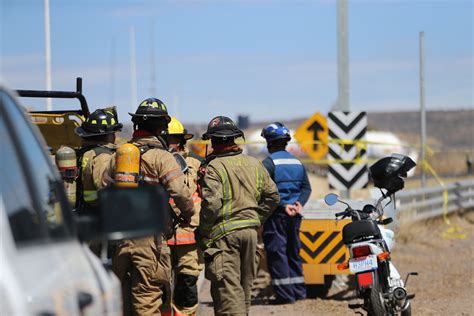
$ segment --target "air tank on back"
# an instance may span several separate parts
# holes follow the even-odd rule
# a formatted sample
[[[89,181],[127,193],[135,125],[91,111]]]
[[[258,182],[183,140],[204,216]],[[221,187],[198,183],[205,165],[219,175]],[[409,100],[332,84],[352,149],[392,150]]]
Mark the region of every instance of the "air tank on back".
[[[55,161],[61,175],[66,193],[68,199],[73,206],[76,202],[76,179],[78,175],[77,160],[75,151],[71,148],[67,146],[61,146],[57,151],[55,157]]]

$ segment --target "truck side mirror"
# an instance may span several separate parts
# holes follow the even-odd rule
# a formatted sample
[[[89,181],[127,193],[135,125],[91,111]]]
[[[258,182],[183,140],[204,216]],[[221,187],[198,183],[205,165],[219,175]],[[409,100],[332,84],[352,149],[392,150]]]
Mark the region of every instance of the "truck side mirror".
[[[163,187],[159,185],[157,186],[142,186],[134,188],[112,186],[98,192],[100,209],[97,215],[84,215],[76,216],[76,225],[78,232],[79,239],[83,241],[98,240],[106,239],[111,241],[115,240],[132,239],[160,234],[168,222],[169,210],[169,195]]]
[[[112,186],[100,191],[99,192],[100,215],[101,231],[103,238],[110,240],[130,239],[144,237],[161,233],[168,221],[169,209],[169,196],[165,189],[160,185],[156,186],[142,186],[134,188]]]

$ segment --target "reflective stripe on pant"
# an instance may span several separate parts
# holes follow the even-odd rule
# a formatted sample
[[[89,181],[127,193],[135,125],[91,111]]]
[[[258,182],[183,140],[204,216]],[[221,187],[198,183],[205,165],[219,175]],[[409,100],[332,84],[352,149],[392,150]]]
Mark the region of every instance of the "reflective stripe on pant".
[[[302,261],[299,255],[301,244],[299,236],[299,230],[301,223],[301,216],[290,217],[276,209],[274,214],[265,222],[264,226],[263,237],[267,258],[268,269],[271,275],[273,287],[278,299],[285,301],[293,301],[306,298],[306,291],[302,269]]]

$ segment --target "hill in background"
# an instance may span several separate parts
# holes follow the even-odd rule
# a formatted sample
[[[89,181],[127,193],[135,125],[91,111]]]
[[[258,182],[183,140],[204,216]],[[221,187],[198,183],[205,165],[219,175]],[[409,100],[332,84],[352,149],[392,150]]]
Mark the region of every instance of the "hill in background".
[[[444,147],[456,148],[463,147],[474,148],[474,110],[459,110],[457,111],[428,111],[426,115],[428,142],[431,145],[441,145]],[[369,129],[384,130],[392,132],[398,135],[404,140],[411,143],[419,143],[420,127],[420,112],[396,112],[392,113],[368,113],[368,125]]]
[[[470,110],[427,111],[427,127],[428,141],[429,145],[439,148],[474,148],[474,109]],[[368,128],[372,130],[378,130],[391,132],[396,134],[404,141],[411,144],[420,144],[420,112],[368,112]],[[186,124],[187,129],[196,134],[195,140],[206,130],[206,124]],[[289,120],[282,120],[290,129],[296,129],[307,118],[300,118]],[[261,129],[262,127],[272,122],[268,121],[251,123],[249,130]],[[132,125],[126,124],[121,136],[126,139],[130,138],[132,131]],[[182,121],[186,121],[185,117]]]
[[[427,111],[427,126],[428,144],[437,147],[460,148],[458,147],[474,148],[474,110]],[[403,140],[412,144],[420,144],[420,113],[415,111],[411,112],[368,112],[368,129],[373,130],[388,131],[396,134]],[[281,120],[292,129],[296,129],[306,118],[290,120]],[[261,128],[266,124],[271,122],[252,123],[250,128]]]
[[[467,158],[474,159],[474,110],[427,111],[427,124],[428,144],[434,151],[428,158],[430,163],[436,171],[443,175],[464,174],[466,171],[466,162]],[[411,145],[416,145],[420,144],[420,112],[376,112],[368,113],[368,126],[369,130],[378,130],[391,132],[395,134],[403,141]],[[208,124],[185,124],[187,128],[190,132],[195,133],[195,139],[200,139],[200,135],[206,130]],[[132,125],[126,124],[123,130],[120,134],[121,141],[125,142],[130,139],[132,132]],[[289,120],[282,120],[290,129],[295,129],[304,122],[307,118]],[[251,123],[249,129],[246,130],[247,136],[251,130],[259,130],[271,121]],[[185,117],[182,121],[186,121]]]

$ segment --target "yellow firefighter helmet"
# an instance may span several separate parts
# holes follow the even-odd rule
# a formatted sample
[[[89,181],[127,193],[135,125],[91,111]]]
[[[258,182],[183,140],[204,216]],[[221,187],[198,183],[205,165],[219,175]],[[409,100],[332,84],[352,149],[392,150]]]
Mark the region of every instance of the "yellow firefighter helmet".
[[[171,135],[175,135],[184,137],[185,140],[189,140],[189,139],[193,138],[194,135],[187,132],[182,123],[175,117],[171,117],[171,121],[168,124],[168,134]]]

